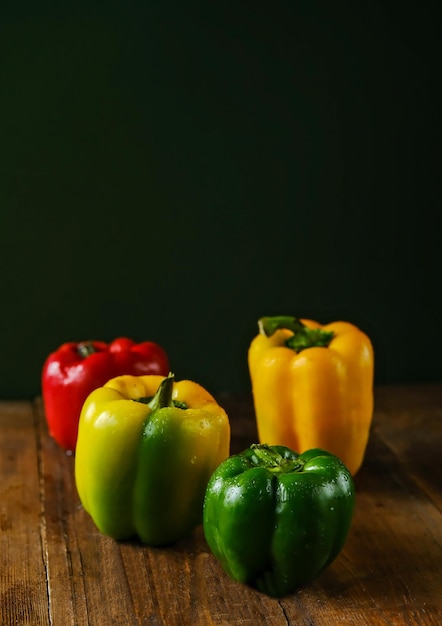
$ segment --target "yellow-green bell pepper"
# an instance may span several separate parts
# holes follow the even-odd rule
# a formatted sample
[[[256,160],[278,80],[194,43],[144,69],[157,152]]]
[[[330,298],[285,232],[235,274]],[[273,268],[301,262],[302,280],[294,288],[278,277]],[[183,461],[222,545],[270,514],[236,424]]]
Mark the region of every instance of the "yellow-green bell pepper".
[[[155,546],[174,542],[190,533],[201,523],[204,495],[210,476],[219,464],[228,457],[230,446],[230,426],[226,412],[205,389],[196,383],[186,380],[175,382],[172,374],[167,377],[152,375],[148,376],[122,376],[112,379],[89,395],[84,404],[80,417],[75,462],[75,479],[80,500],[100,531],[118,540],[138,536],[143,543]]]

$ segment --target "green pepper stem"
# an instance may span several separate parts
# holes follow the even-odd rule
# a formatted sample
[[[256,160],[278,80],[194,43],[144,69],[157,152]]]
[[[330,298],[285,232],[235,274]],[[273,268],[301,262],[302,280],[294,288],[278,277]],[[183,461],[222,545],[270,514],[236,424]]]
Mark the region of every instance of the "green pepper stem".
[[[268,337],[272,336],[278,329],[287,329],[292,331],[295,333],[302,332],[306,327],[298,318],[291,316],[272,316],[270,317],[263,317],[258,320],[258,324],[259,332]]]
[[[250,447],[259,461],[267,466],[276,468],[281,466],[285,459],[276,451],[269,446],[265,444],[252,444]]]
[[[77,349],[78,354],[83,358],[86,358],[92,354],[96,352],[96,350],[93,345],[92,341],[86,341],[78,344]]]
[[[162,408],[169,407],[173,407],[174,405],[172,398],[174,379],[175,378],[173,373],[169,373],[167,377],[161,382],[155,395],[150,401],[148,405],[152,412]]]
[[[293,335],[285,340],[285,345],[296,352],[300,352],[306,348],[315,347],[328,347],[334,336],[333,331],[325,331],[320,328],[312,329],[307,327],[302,321],[295,317],[288,316],[261,317],[258,321],[259,332],[267,337],[271,336],[279,329],[285,329],[293,331]]]
[[[277,473],[280,472],[296,471],[301,470],[304,464],[298,459],[286,459],[273,447],[266,444],[253,444],[249,447],[253,452],[258,462],[257,464],[266,467],[269,471]]]

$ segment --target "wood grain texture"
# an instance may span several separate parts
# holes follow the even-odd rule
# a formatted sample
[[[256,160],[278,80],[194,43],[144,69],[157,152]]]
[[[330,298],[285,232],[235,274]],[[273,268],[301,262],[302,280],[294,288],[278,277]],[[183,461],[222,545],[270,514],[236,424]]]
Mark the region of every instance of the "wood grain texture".
[[[271,599],[229,579],[209,551],[201,527],[190,537],[169,548],[152,549],[135,542],[116,542],[100,534],[78,500],[74,478],[74,458],[62,451],[47,433],[41,402],[0,402],[1,481],[0,486],[1,569],[0,574],[0,625],[102,626],[148,624],[152,626],[215,625],[366,625],[441,625],[442,614],[442,385],[376,388],[376,411],[365,462],[355,480],[357,493],[356,510],[346,546],[332,565],[310,585],[283,600]],[[232,423],[232,453],[239,452],[257,439],[251,400],[221,394],[218,399],[228,412]]]

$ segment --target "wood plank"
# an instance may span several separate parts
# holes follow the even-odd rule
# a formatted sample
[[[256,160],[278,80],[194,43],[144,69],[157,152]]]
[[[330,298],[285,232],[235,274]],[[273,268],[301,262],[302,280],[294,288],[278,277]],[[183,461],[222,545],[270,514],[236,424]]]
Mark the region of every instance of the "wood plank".
[[[364,465],[355,480],[357,494],[355,515],[346,546],[332,565],[312,584],[281,602],[290,624],[347,624],[438,625],[442,623],[442,517],[440,509],[433,504],[442,496],[442,485],[439,479],[442,429],[441,408],[442,386],[437,385],[421,389],[425,399],[420,403],[420,388],[386,388],[377,395],[374,423]],[[408,419],[404,419],[404,409],[409,411]]]
[[[40,490],[34,416],[30,402],[0,402],[0,452],[0,553],[1,557],[0,578],[0,623],[5,625],[14,624],[28,624],[36,626],[49,624],[48,609],[48,590],[46,580],[45,565],[42,556]]]
[[[345,548],[333,564],[310,586],[297,594],[298,601],[302,602],[313,624],[351,624],[434,625],[442,623],[441,585],[442,581],[442,517],[426,496],[406,475],[400,465],[380,440],[373,436],[368,451],[368,460],[356,479],[357,499],[354,519]],[[291,617],[291,602],[287,600],[286,614]]]
[[[76,490],[74,475],[74,457],[64,452],[48,435],[41,400],[35,402],[39,422],[39,434],[43,488],[42,495],[45,525],[44,544],[48,581],[51,590],[49,612],[52,624],[96,623],[113,624],[135,623],[124,572],[119,564],[119,545],[100,534],[81,507]]]
[[[442,385],[377,389],[375,418],[365,462],[356,479],[357,499],[354,519],[346,546],[332,565],[314,582],[285,599],[275,600],[230,580],[208,549],[201,526],[192,536],[170,547],[154,549],[135,542],[116,542],[102,535],[80,505],[74,481],[74,458],[68,455],[49,437],[40,400],[35,403],[34,416],[30,403],[0,403],[1,482],[0,519],[1,526],[0,623],[61,626],[94,624],[207,625],[336,625],[438,625],[442,623],[442,526],[440,469]],[[223,394],[218,398],[229,414],[232,426],[232,453],[239,452],[258,439],[251,400]]]
[[[424,385],[394,386],[380,387],[376,389],[376,419],[374,427],[376,433],[391,450],[404,466],[407,473],[431,499],[441,513],[442,510],[442,385],[432,384]]]
[[[39,422],[41,457],[41,468],[44,486],[42,492],[45,523],[45,548],[49,585],[52,591],[49,609],[52,623],[155,624],[183,626],[183,616],[192,624],[224,624],[233,602],[236,624],[265,624],[286,625],[283,610],[277,601],[236,584],[227,577],[209,553],[201,527],[188,539],[166,548],[150,548],[135,542],[116,542],[98,532],[91,519],[81,507],[74,483],[74,459],[65,454],[48,435],[41,404],[39,400],[36,405]],[[218,574],[215,580],[213,570]]]

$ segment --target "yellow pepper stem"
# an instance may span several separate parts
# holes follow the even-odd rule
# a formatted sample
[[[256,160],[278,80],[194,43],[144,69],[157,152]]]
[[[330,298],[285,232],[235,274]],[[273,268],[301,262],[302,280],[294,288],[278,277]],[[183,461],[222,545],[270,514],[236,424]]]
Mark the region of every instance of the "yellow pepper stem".
[[[258,324],[259,332],[268,337],[272,336],[278,329],[284,329],[291,330],[294,334],[285,341],[285,345],[296,352],[300,352],[306,348],[315,347],[327,347],[330,343],[334,336],[333,332],[325,331],[319,328],[312,329],[307,327],[299,318],[288,316],[274,316],[272,317],[263,317],[258,320]]]

